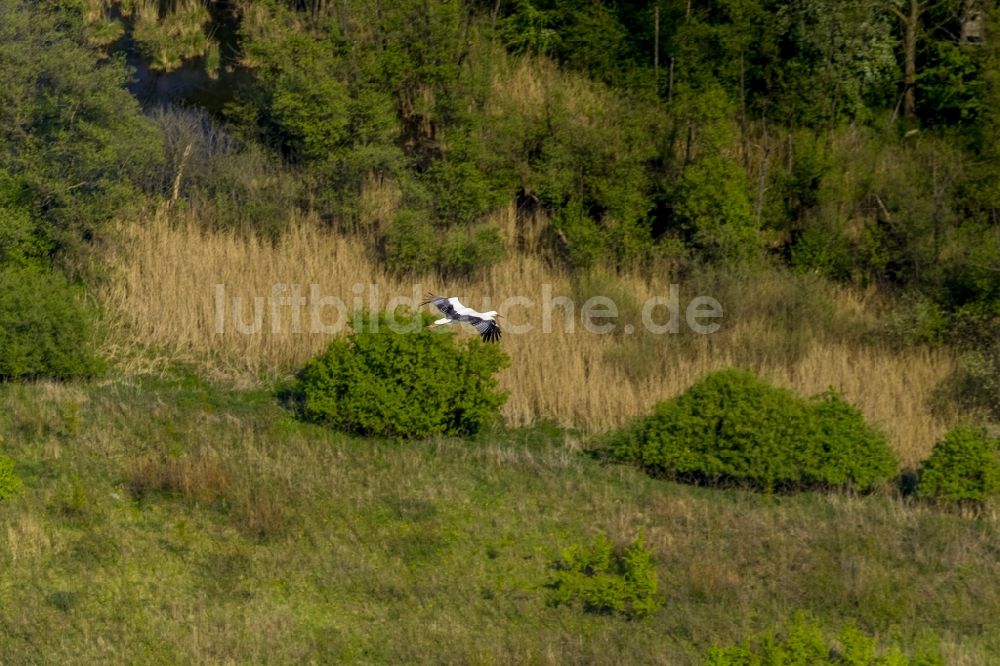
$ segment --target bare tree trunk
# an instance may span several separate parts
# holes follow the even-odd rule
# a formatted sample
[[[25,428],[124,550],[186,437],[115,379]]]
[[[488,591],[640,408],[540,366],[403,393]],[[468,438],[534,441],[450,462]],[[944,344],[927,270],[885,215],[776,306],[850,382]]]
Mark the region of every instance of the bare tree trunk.
[[[742,147],[744,167],[749,166],[749,158],[747,120],[746,105],[745,76],[745,63],[744,52],[741,48],[740,54],[739,69],[740,118],[741,148]]]
[[[669,64],[668,95],[668,101],[672,100],[674,81],[675,59],[672,55]],[[685,25],[687,24],[690,18],[691,10],[691,4],[692,0],[687,0],[685,14]]]
[[[892,4],[887,4],[888,9],[898,17],[903,27],[904,76],[903,111],[907,121],[916,122],[916,93],[915,89],[917,74],[917,49],[921,17],[927,8],[928,3],[923,3],[919,0],[909,0],[909,12],[905,13]]]
[[[658,4],[654,11],[654,80],[656,89],[658,90],[659,74],[659,54],[660,50],[659,46],[660,28],[660,10]]]
[[[754,210],[756,227],[760,229],[765,199],[770,153],[770,145],[768,136],[766,119],[763,124],[763,146],[761,146],[763,152],[763,156],[758,177],[757,187]]]
[[[910,0],[910,13],[908,19],[904,21],[905,27],[904,47],[905,59],[904,84],[905,88],[904,105],[904,116],[911,122],[916,122],[916,97],[915,90],[917,70],[917,41],[920,22],[921,8],[919,0]]]
[[[182,178],[184,169],[192,151],[193,144],[189,143],[185,148],[179,161],[172,189],[172,193],[170,201],[171,206],[179,198]]]
[[[764,156],[762,162],[758,179],[757,190],[755,204],[755,224],[759,229],[761,225],[762,215],[765,202],[766,187],[770,153],[769,149],[765,148]]]
[[[491,35],[495,36],[497,23],[499,14],[501,7],[502,0],[496,0],[493,10],[491,14]]]

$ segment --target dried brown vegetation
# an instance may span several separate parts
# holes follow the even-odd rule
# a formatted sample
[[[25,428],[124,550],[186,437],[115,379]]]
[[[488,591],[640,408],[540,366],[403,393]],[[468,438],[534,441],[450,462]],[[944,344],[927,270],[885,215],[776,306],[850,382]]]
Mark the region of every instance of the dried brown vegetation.
[[[208,372],[253,385],[263,376],[280,376],[294,370],[324,347],[331,334],[312,330],[310,306],[303,307],[298,323],[287,305],[273,312],[270,302],[275,285],[283,285],[277,295],[289,297],[295,284],[306,299],[313,284],[321,296],[370,307],[372,287],[377,291],[376,307],[385,307],[393,297],[416,302],[427,291],[458,293],[472,306],[486,311],[511,296],[529,298],[533,306],[513,305],[506,313],[508,326],[530,324],[531,332],[505,335],[503,343],[513,362],[500,378],[510,397],[503,414],[512,426],[547,419],[593,432],[613,427],[686,388],[707,371],[729,366],[750,367],[777,383],[811,395],[832,386],[861,408],[870,420],[886,430],[904,465],[915,465],[949,425],[928,408],[934,389],[954,368],[947,352],[917,348],[899,352],[858,339],[857,330],[878,330],[861,296],[817,283],[794,283],[767,274],[738,279],[702,279],[680,283],[681,332],[651,336],[638,326],[641,307],[648,297],[668,295],[671,276],[597,275],[581,280],[552,269],[541,255],[514,250],[518,219],[512,206],[495,217],[511,248],[504,261],[479,276],[444,285],[432,276],[405,280],[383,271],[363,238],[333,233],[310,219],[294,219],[278,243],[237,232],[205,232],[182,214],[162,211],[125,227],[104,298],[115,324],[106,349],[126,367],[145,368],[159,357],[196,362]],[[727,313],[717,334],[697,335],[685,330],[684,307],[699,293],[716,296]],[[621,311],[618,332],[599,336],[584,329],[580,317],[582,302],[596,293],[612,296]],[[240,320],[253,323],[253,299],[260,298],[262,325],[256,333],[241,333],[234,322],[233,297],[240,297]],[[565,307],[555,305],[547,326],[542,304],[563,295],[574,300],[572,326]],[[224,285],[226,317],[219,333],[216,285]],[[344,324],[334,307],[319,312],[323,325]],[[628,320],[637,324],[634,336],[621,332]],[[654,315],[661,322],[667,315],[661,307]],[[127,352],[137,344],[148,353]]]

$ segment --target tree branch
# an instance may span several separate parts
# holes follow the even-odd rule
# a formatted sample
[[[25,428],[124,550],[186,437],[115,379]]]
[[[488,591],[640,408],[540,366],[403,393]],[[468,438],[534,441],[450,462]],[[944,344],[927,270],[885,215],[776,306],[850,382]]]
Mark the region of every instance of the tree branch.
[[[907,16],[893,4],[889,2],[884,5],[899,18],[904,23],[909,21],[909,17]]]

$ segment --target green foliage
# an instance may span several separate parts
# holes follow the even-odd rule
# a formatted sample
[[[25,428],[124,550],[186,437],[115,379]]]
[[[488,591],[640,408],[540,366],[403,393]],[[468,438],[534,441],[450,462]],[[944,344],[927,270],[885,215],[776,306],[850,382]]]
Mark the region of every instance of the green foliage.
[[[896,103],[894,82],[899,78],[899,70],[893,51],[896,41],[893,34],[893,16],[882,7],[866,0],[811,0],[797,3],[777,3],[776,22],[761,21],[762,30],[770,33],[775,23],[788,32],[778,37],[794,44],[792,58],[786,58],[787,51],[778,49],[750,55],[757,63],[762,80],[750,83],[757,107],[770,110],[772,117],[791,118],[805,126],[829,126],[846,119],[870,120],[873,108]],[[765,81],[776,81],[777,90],[760,85]]]
[[[211,19],[208,9],[200,3],[174,3],[161,18],[158,6],[150,7],[150,3],[140,2],[134,14],[132,36],[138,49],[148,60],[153,69],[163,72],[169,72],[180,67],[185,60],[206,55],[213,43],[205,32],[205,28]],[[109,26],[98,32],[99,39],[107,39],[111,36],[100,35],[103,31],[113,32],[115,27]]]
[[[792,3],[763,0],[724,0],[692,12],[679,3],[673,5],[679,9],[676,32],[670,40],[673,53],[685,65],[677,74],[681,82],[698,88],[718,81],[734,98],[742,97],[746,106],[765,117],[807,126],[829,126],[845,119],[865,119],[873,106],[893,103],[898,70],[894,53],[893,17],[885,8],[864,0],[813,0]]]
[[[831,392],[806,401],[787,390],[773,388],[744,370],[724,370],[705,376],[679,397],[655,405],[652,416],[641,418],[610,435],[607,443],[612,456],[638,464],[654,475],[715,484],[729,482],[743,483],[768,490],[819,487],[852,487],[866,491],[896,473],[896,462],[883,436],[865,425],[861,412]]]
[[[586,268],[599,259],[622,265],[631,264],[653,246],[648,222],[655,180],[645,166],[656,157],[656,146],[648,141],[648,131],[658,123],[654,109],[637,100],[631,105],[601,89],[582,97],[576,88],[568,83],[554,91],[546,110],[548,130],[545,136],[529,138],[529,145],[536,144],[522,178],[521,189],[536,196],[543,209],[551,215],[552,229],[559,236],[559,247],[571,266]]]
[[[709,260],[735,262],[754,256],[761,246],[751,209],[745,172],[731,160],[722,156],[707,156],[683,171],[678,187],[678,197],[675,207],[675,213],[683,229],[694,246],[700,249]]]
[[[81,17],[58,3],[26,3],[4,0],[0,1],[0,170],[14,175],[22,192],[19,199],[29,208],[36,230],[31,234],[41,246],[59,250],[72,249],[101,232],[112,215],[133,198],[135,181],[162,158],[162,149],[152,125],[141,115],[138,103],[125,89],[126,71],[122,59],[101,60],[98,54],[85,46]]]
[[[880,648],[877,640],[869,636],[853,625],[846,625],[834,642],[827,639],[817,619],[806,613],[798,613],[789,628],[781,634],[771,631],[739,645],[726,647],[716,646],[711,649],[705,662],[706,666],[938,666],[944,663],[932,650],[910,658],[896,645]]]
[[[452,277],[474,274],[499,261],[504,255],[504,244],[496,227],[483,225],[476,227],[456,227],[444,230],[434,228],[425,210],[404,208],[399,210],[385,233],[383,243],[383,257],[389,270],[399,274],[420,274],[435,270],[441,275]]]
[[[959,340],[966,334],[973,333],[972,337],[979,343],[986,342],[990,336],[983,334],[996,325],[989,319],[1000,317],[1000,269],[1000,236],[995,225],[978,222],[964,221],[957,227],[947,228],[946,245],[939,256],[943,265],[939,274],[940,282],[931,293],[937,296],[943,307],[953,310]],[[979,328],[978,332],[971,331],[972,327]]]
[[[949,39],[933,41],[928,64],[923,68],[917,82],[917,93],[921,102],[921,116],[928,121],[937,124],[966,124],[977,120],[983,108],[986,82],[982,76],[979,45],[972,44],[960,45]]]
[[[5,173],[0,173],[0,267],[7,265],[23,266],[46,256],[48,248],[43,239],[39,238],[39,230],[31,215],[27,192],[16,179]]]
[[[560,239],[568,264],[576,268],[591,268],[606,251],[606,237],[598,223],[589,217],[578,201],[573,201],[565,207],[557,211],[552,220],[552,227]]]
[[[482,145],[480,163],[488,170],[493,188],[505,188],[508,199],[515,195],[529,209],[544,212],[550,221],[547,247],[572,267],[584,268],[599,262],[620,266],[633,265],[650,256],[655,244],[649,224],[654,194],[666,175],[649,167],[658,157],[660,146],[649,138],[663,131],[666,118],[650,100],[620,98],[611,90],[567,73],[557,76],[543,71],[538,74],[546,79],[544,97],[536,102],[503,93],[490,100],[490,113],[475,122],[475,136]]]
[[[916,493],[918,497],[948,502],[981,503],[1000,494],[1000,438],[990,437],[984,429],[967,426],[959,426],[948,432],[943,439],[936,443],[930,456],[921,466]]]
[[[456,343],[453,335],[420,327],[428,321],[421,317],[396,319],[384,314],[362,317],[350,335],[332,341],[325,353],[310,361],[301,373],[300,386],[303,398],[303,414],[308,419],[346,432],[385,437],[419,438],[441,435],[470,435],[497,421],[506,395],[496,389],[494,374],[508,364],[508,358],[498,346],[482,343],[478,338]]]
[[[963,348],[986,349],[991,341],[974,334],[975,345],[969,344],[970,327],[962,321],[978,320],[977,328],[987,331],[1000,303],[1000,236],[996,234],[995,213],[999,209],[992,193],[992,169],[973,163],[952,134],[913,134],[901,141],[888,141],[875,130],[851,131],[844,129],[830,143],[802,134],[795,135],[795,165],[775,179],[786,200],[783,211],[767,225],[786,234],[790,262],[796,270],[862,285],[889,285],[902,288],[888,327],[895,338],[903,342],[956,343]]]
[[[284,145],[290,154],[309,160],[323,160],[336,151],[347,140],[350,122],[348,93],[346,85],[330,74],[337,71],[338,62],[329,43],[291,32],[281,47],[288,60],[270,63],[277,70],[268,79],[271,88],[270,120],[279,127],[284,137]]]
[[[423,211],[404,208],[397,212],[384,237],[384,260],[388,269],[399,274],[426,272],[436,265],[436,257],[439,247],[436,241],[435,232]]]
[[[237,98],[226,105],[225,114],[244,134],[281,151],[292,163],[299,165],[311,186],[312,202],[323,216],[334,216],[348,228],[359,222],[358,199],[366,176],[394,177],[406,170],[405,155],[400,144],[401,125],[397,115],[398,101],[391,86],[385,85],[376,53],[389,56],[370,42],[350,48],[332,20],[318,23],[278,3],[256,5],[254,20],[240,23],[247,79],[238,89]]]
[[[455,229],[448,232],[440,248],[438,261],[440,274],[447,276],[464,276],[477,273],[501,260],[504,255],[504,243],[497,228],[490,226],[482,226],[472,229]]]
[[[567,65],[587,72],[598,78],[610,80],[621,76],[622,50],[627,44],[627,33],[616,15],[619,8],[613,3],[590,3],[582,4],[557,0],[537,2],[521,0],[505,8],[507,14],[500,27],[501,35],[512,51],[548,55]]]
[[[497,182],[498,174],[490,174],[490,165],[485,165],[486,158],[481,153],[483,146],[477,141],[467,137],[457,136],[452,138],[446,137],[448,149],[441,159],[435,161],[419,178],[419,182],[426,190],[428,208],[432,211],[437,224],[469,225],[478,221],[486,214],[506,203],[509,199],[512,182]]]
[[[558,31],[552,27],[551,13],[536,8],[530,0],[518,0],[511,4],[509,14],[500,22],[499,31],[507,47],[515,53],[530,53],[542,55],[549,55],[554,51],[559,41]]]
[[[794,244],[791,251],[791,265],[795,270],[805,273],[816,273],[832,279],[846,280],[850,275],[853,260],[848,243],[838,229],[814,224],[805,228]]]
[[[92,349],[91,330],[94,314],[60,273],[45,271],[36,267],[17,268],[9,267],[0,269],[0,379],[31,377],[67,378],[93,375],[98,370],[99,364]]]
[[[13,461],[6,456],[0,455],[0,500],[6,499],[16,494],[21,487],[22,483],[20,478],[15,474]]]
[[[564,551],[554,566],[556,573],[548,585],[549,591],[548,602],[554,605],[580,603],[585,611],[600,613],[620,613],[631,618],[640,618],[650,615],[664,603],[658,592],[659,583],[652,557],[652,551],[645,547],[644,535],[641,530],[634,543],[622,549],[617,547],[601,532],[589,546],[575,545]]]
[[[818,480],[822,484],[833,486],[849,485],[861,489],[868,489],[892,477],[897,472],[897,463],[884,436],[867,425],[860,410],[844,400],[833,389],[812,398],[808,407],[813,429],[812,435],[816,438],[815,462],[810,463],[809,476]]]

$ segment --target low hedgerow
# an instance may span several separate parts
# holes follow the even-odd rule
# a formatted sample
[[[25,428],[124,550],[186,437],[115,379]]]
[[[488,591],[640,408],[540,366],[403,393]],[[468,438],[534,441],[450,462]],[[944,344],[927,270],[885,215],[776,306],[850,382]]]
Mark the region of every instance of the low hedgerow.
[[[21,488],[21,479],[15,474],[13,461],[5,456],[0,455],[0,500],[5,499],[15,494]]]
[[[712,484],[739,483],[767,490],[842,487],[866,490],[894,476],[898,465],[883,435],[868,426],[859,411],[831,391],[806,400],[787,390],[769,386],[751,373],[740,370],[724,370],[707,375],[681,395],[656,405],[651,416],[639,418],[608,437],[607,445],[612,457],[638,464],[651,474],[683,481]]]
[[[641,531],[635,542],[624,548],[618,548],[603,534],[598,534],[593,543],[587,546],[576,545],[564,551],[554,566],[556,573],[547,586],[550,590],[548,600],[553,605],[581,603],[584,611],[600,613],[620,613],[628,617],[637,618],[647,616],[663,604],[658,591],[658,580],[651,552],[644,544],[644,535]]]
[[[509,359],[497,345],[484,343],[475,337],[459,342],[452,332],[426,329],[427,317],[391,321],[383,314],[376,317],[365,316],[347,337],[334,339],[325,352],[308,363],[299,377],[304,416],[308,419],[343,431],[372,436],[416,438],[438,435],[469,435],[498,420],[507,395],[498,389],[494,374],[508,364]]]
[[[921,498],[970,504],[980,504],[990,498],[1000,496],[1000,438],[991,438],[985,429],[962,425],[949,431],[942,440],[936,443],[930,456],[922,465],[919,473],[916,495]]]
[[[834,640],[828,640],[816,619],[805,613],[799,613],[786,631],[765,633],[740,645],[711,648],[705,666],[939,666],[944,664],[936,648],[926,649],[914,657],[907,656],[897,645],[881,646],[875,638],[869,636],[853,625],[846,626]]]
[[[40,267],[0,267],[0,379],[47,377],[59,379],[93,375],[100,366],[92,350],[91,337],[93,314],[63,275]]]

